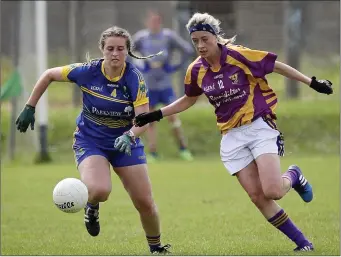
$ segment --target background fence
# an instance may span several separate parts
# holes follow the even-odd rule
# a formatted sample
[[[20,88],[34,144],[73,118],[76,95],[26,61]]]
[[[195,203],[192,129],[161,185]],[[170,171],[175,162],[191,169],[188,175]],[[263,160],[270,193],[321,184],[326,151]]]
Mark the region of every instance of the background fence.
[[[47,33],[48,67],[84,61],[87,51],[93,57],[101,56],[97,42],[102,31],[113,25],[117,25],[125,28],[133,34],[144,27],[144,20],[149,9],[156,9],[162,14],[164,26],[175,30],[186,39],[190,40],[184,25],[194,12],[209,12],[221,20],[221,26],[227,38],[237,34],[237,43],[252,48],[276,52],[281,60],[286,62],[295,67],[303,70],[308,75],[336,76],[337,80],[333,83],[338,89],[340,64],[340,1],[334,1],[179,1],[47,1]],[[10,140],[10,133],[14,137],[13,119],[25,102],[37,78],[36,24],[35,1],[6,1],[1,3],[1,89],[17,66],[19,70],[24,89],[20,96],[2,102],[2,109],[7,113],[13,113],[12,118],[8,123],[2,126],[3,142],[13,145]],[[79,89],[74,86],[61,86],[57,83],[53,83],[48,92],[49,113],[58,112],[58,108],[71,108],[80,106]],[[305,95],[304,91],[300,92],[296,84],[292,81],[286,81],[288,86],[283,88],[284,78],[276,78],[272,84],[278,91],[281,99],[286,100],[291,97],[310,99],[320,99],[318,94]],[[182,95],[183,89],[182,83],[185,70],[174,74],[174,86],[178,95]],[[33,137],[18,137],[21,145],[26,141],[30,144],[33,138],[37,146],[38,137],[35,133]]]

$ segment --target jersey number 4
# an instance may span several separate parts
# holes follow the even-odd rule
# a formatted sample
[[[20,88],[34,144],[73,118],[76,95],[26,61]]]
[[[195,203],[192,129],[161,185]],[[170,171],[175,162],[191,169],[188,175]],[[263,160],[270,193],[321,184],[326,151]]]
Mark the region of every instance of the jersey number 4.
[[[111,94],[112,97],[116,97],[117,95],[116,89],[114,89]]]

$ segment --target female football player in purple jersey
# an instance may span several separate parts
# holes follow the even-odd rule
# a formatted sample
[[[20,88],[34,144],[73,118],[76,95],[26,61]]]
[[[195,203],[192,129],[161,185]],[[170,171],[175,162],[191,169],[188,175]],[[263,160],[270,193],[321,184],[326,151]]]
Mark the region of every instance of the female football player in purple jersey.
[[[100,232],[99,217],[99,203],[107,200],[112,190],[110,164],[121,180],[140,216],[150,249],[151,253],[167,253],[170,245],[161,246],[160,237],[160,224],[158,210],[153,198],[150,180],[148,176],[144,146],[138,137],[146,130],[147,126],[139,127],[133,126],[132,121],[135,115],[149,110],[148,91],[142,75],[137,68],[126,60],[128,53],[131,57],[144,59],[156,56],[138,57],[132,52],[133,44],[130,34],[124,29],[117,27],[112,27],[102,33],[99,43],[99,47],[103,54],[103,58],[83,63],[78,63],[49,69],[44,72],[36,84],[31,95],[28,100],[25,107],[17,119],[17,130],[25,133],[30,124],[34,129],[34,120],[35,106],[44,92],[52,81],[67,82],[71,81],[77,84],[83,92],[83,108],[76,121],[77,125],[74,135],[73,149],[81,179],[87,186],[89,193],[89,199],[85,211],[85,225],[89,234],[96,237]]]
[[[248,194],[251,200],[268,221],[293,241],[296,245],[295,251],[310,251],[314,249],[312,243],[305,237],[275,200],[280,200],[292,187],[305,202],[310,202],[313,198],[312,188],[298,166],[292,164],[285,173],[281,174],[279,156],[284,155],[284,145],[283,136],[276,126],[276,116],[274,110],[277,104],[277,97],[265,78],[267,74],[274,72],[303,83],[320,93],[327,94],[333,94],[332,83],[327,80],[318,80],[314,77],[310,78],[293,68],[276,60],[278,56],[269,52],[254,50],[238,45],[233,44],[235,38],[225,39],[221,36],[220,21],[206,13],[195,13],[186,25],[199,56],[193,63],[189,65],[185,79],[185,95],[173,103],[156,111],[137,115],[133,123],[137,126],[143,126],[151,122],[158,121],[164,117],[184,111],[193,105],[203,92],[214,107],[217,118],[217,124],[222,134],[221,147],[220,151],[221,159],[229,173],[236,176],[240,184]]]

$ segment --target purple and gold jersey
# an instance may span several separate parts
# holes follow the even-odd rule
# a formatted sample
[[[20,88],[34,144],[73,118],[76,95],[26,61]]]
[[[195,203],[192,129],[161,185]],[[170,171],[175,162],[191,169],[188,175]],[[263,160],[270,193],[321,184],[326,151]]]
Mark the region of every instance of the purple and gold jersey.
[[[204,58],[199,57],[189,65],[185,79],[185,94],[188,96],[198,96],[204,93],[210,102],[215,108],[215,112],[217,119],[217,124],[222,133],[226,133],[230,129],[249,123],[264,115],[273,113],[277,103],[277,96],[268,84],[265,76],[273,71],[277,55],[269,52],[254,50],[238,45],[232,45],[226,46],[218,44],[221,50],[220,68],[214,71]]]
[[[79,86],[83,94],[83,108],[76,121],[77,125],[76,135],[78,132],[83,137],[92,142],[100,148],[109,150],[114,149],[114,140],[132,127],[132,120],[135,116],[134,107],[149,103],[148,96],[148,91],[142,75],[131,63],[126,62],[120,76],[112,78],[105,74],[103,63],[103,58],[86,63],[78,63],[65,66],[62,69],[62,75],[65,80],[74,82]]]

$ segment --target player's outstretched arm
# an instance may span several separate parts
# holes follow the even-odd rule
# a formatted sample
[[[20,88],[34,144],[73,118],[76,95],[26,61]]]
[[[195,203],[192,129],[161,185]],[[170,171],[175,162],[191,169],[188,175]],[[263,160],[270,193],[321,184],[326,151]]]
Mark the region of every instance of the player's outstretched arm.
[[[163,117],[170,116],[174,114],[182,112],[186,110],[195,104],[198,98],[198,96],[194,97],[190,97],[185,95],[184,96],[175,101],[167,106],[164,107],[160,109],[162,113]]]
[[[308,85],[316,91],[320,93],[327,94],[329,94],[328,95],[333,93],[332,84],[333,83],[328,80],[316,80],[316,77],[314,77],[310,78],[294,68],[284,63],[277,61],[276,60],[274,67],[274,72],[282,75],[288,78],[296,80]]]
[[[189,97],[185,95],[185,96],[182,97],[175,101],[171,104],[160,109],[152,112],[146,113],[142,113],[136,116],[134,120],[134,125],[138,127],[142,127],[147,124],[155,121],[159,121],[164,117],[168,116],[185,111],[185,110],[194,105],[198,98],[198,96],[193,97]]]
[[[21,132],[26,132],[28,127],[31,126],[31,130],[34,130],[34,125],[35,119],[34,115],[35,111],[35,107],[43,94],[46,90],[49,85],[52,81],[65,81],[62,75],[62,67],[55,67],[57,68],[52,68],[45,71],[40,77],[36,83],[30,96],[24,108],[19,115],[16,121],[17,129]]]
[[[40,77],[36,83],[30,96],[26,104],[34,107],[36,106],[39,100],[50,84],[51,82],[56,81],[64,82],[65,80],[62,75],[62,67],[54,67],[56,68],[47,69]]]

